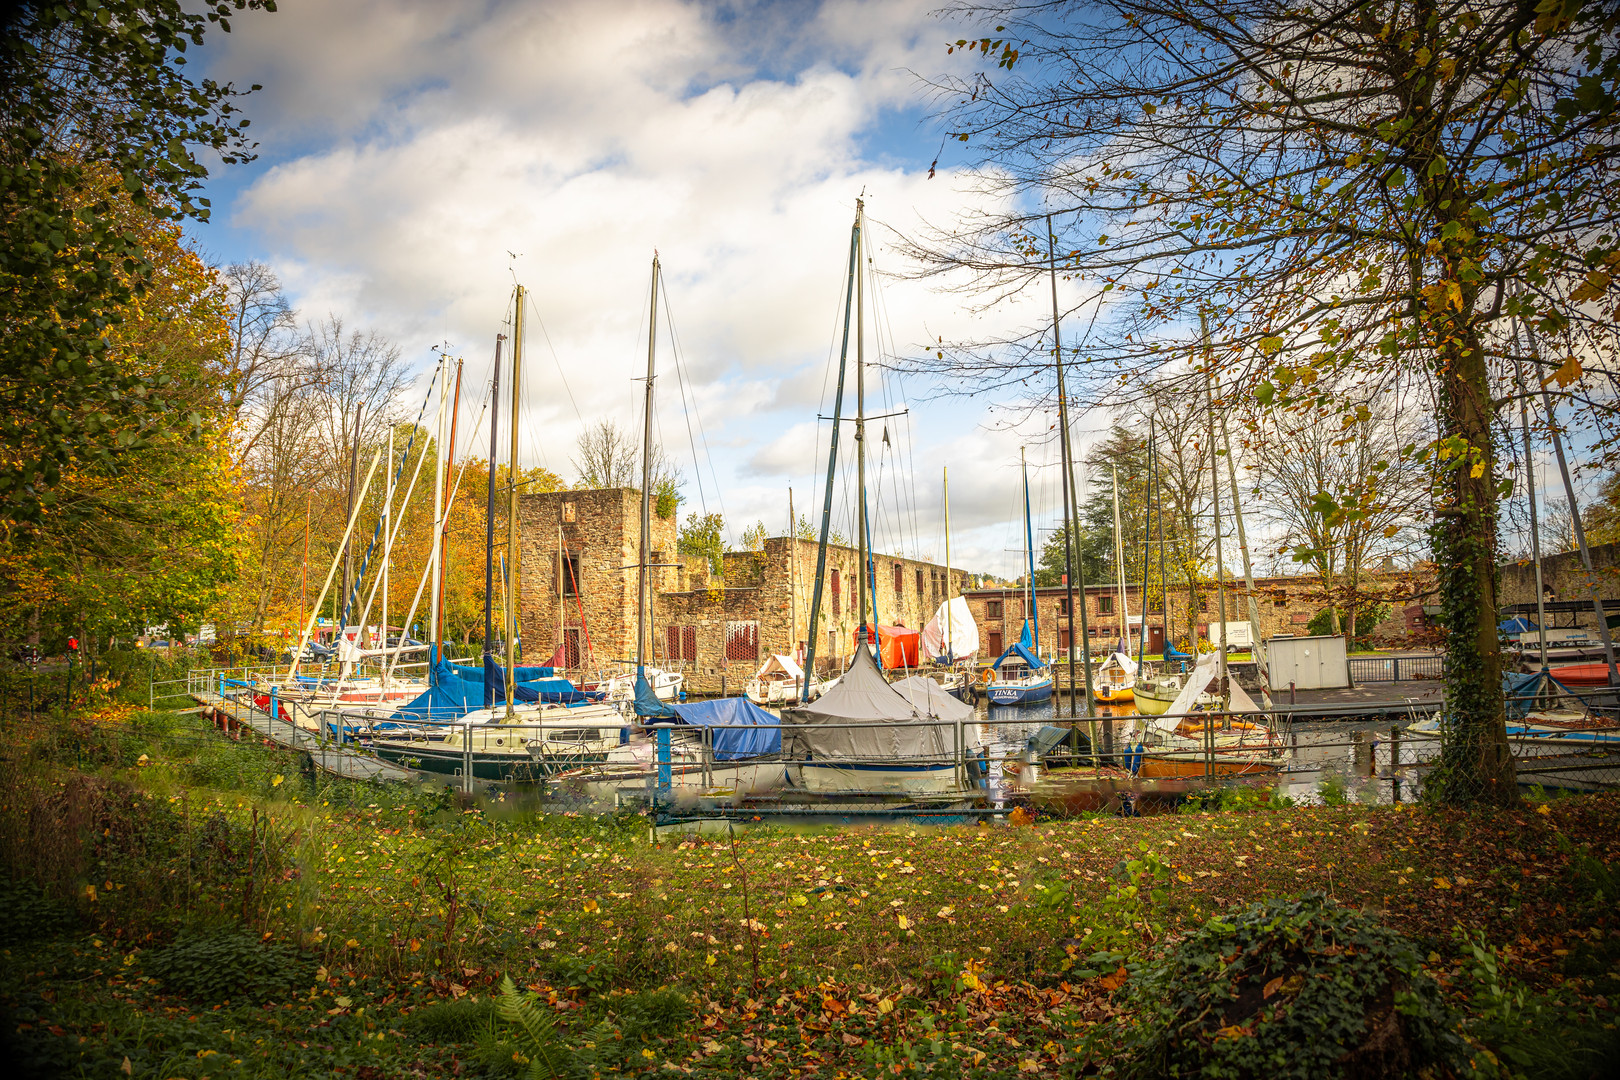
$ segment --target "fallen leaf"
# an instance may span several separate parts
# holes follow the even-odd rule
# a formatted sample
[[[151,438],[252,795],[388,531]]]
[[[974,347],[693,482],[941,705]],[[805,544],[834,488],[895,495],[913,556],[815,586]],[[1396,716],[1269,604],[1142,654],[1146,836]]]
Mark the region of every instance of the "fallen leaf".
[[[865,1041],[863,1038],[846,1033],[842,1033],[841,1038],[845,1046],[855,1047],[864,1045]]]
[[[1452,888],[1451,882],[1442,876],[1433,878],[1433,883],[1435,888],[1445,890]]]
[[[1128,976],[1126,968],[1122,965],[1112,973],[1098,977],[1097,982],[1105,990],[1112,991],[1117,989],[1124,984]]]
[[[1263,999],[1268,999],[1278,991],[1284,982],[1284,976],[1277,976],[1267,982],[1264,987],[1262,993]]]

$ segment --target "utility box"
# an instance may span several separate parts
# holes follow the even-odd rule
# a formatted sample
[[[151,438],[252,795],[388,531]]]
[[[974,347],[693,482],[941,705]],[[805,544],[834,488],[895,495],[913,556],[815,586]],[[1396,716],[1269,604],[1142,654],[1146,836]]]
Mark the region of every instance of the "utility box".
[[[1267,657],[1272,691],[1285,690],[1292,684],[1298,689],[1319,689],[1346,688],[1350,686],[1345,638],[1338,635],[1296,637],[1282,636],[1270,638],[1267,643]]]

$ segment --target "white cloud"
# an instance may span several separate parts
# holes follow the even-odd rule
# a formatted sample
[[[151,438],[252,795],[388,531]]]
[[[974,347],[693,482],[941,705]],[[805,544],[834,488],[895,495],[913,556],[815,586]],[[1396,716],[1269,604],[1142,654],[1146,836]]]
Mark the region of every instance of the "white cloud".
[[[440,4],[421,0],[358,0],[321,4],[284,0],[278,15],[237,21],[218,74],[268,87],[250,102],[268,157],[230,210],[232,225],[281,271],[306,315],[340,310],[352,323],[377,326],[416,358],[445,338],[468,358],[466,401],[475,410],[515,277],[527,286],[542,325],[528,332],[524,416],[526,455],[564,473],[581,420],[637,421],[645,365],[648,271],[654,247],[664,263],[669,311],[660,310],[659,430],[666,445],[691,457],[668,331],[673,313],[686,384],[736,528],[756,518],[785,523],[785,485],[794,484],[802,512],[820,509],[815,412],[830,410],[829,357],[835,357],[854,197],[865,189],[871,216],[902,230],[922,219],[947,220],[968,196],[952,174],[888,161],[882,147],[862,147],[887,110],[916,107],[913,69],[942,61],[947,28],[928,17],[929,2],[714,6],[668,1]],[[953,467],[953,522],[963,535],[963,565],[1011,568],[1003,540],[1007,479],[1017,459],[1017,436],[979,428],[985,400],[917,401],[929,387],[913,387],[907,545],[939,554],[938,465]],[[957,298],[914,282],[888,281],[867,307],[900,349],[968,325]],[[1043,319],[1040,298],[996,309],[989,319],[1021,323]],[[878,243],[878,266],[898,269]]]

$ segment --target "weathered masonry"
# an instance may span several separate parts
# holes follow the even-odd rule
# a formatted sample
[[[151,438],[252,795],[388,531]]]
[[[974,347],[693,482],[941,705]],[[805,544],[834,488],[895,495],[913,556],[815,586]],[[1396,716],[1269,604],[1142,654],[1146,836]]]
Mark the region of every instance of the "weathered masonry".
[[[703,557],[676,555],[677,522],[653,515],[651,533],[653,596],[650,613],[653,663],[686,671],[690,691],[701,693],[737,692],[769,653],[786,653],[802,660],[807,650],[817,551],[816,542],[783,537],[766,539],[763,551],[727,552],[723,557],[723,574],[715,577]],[[520,614],[526,658],[534,664],[559,647],[566,667],[591,670],[635,659],[636,573],[640,543],[640,495],[630,488],[526,494],[520,498],[521,545]],[[948,596],[959,595],[967,574],[928,562],[881,554],[874,556],[878,620],[885,624],[921,628]],[[840,670],[852,651],[857,620],[858,553],[853,548],[829,546],[818,627],[817,668],[823,672]]]
[[[1307,624],[1326,603],[1316,576],[1255,578],[1261,637],[1305,634]],[[993,657],[1019,638],[1029,601],[1026,593],[1017,585],[970,590],[964,594],[981,634],[981,656]],[[1372,639],[1384,644],[1401,644],[1421,635],[1427,626],[1420,599],[1430,580],[1422,574],[1393,572],[1378,575],[1379,589],[1391,597],[1390,614],[1369,632]],[[1125,634],[1116,585],[1089,585],[1084,591],[1091,652],[1102,652]],[[1070,647],[1070,623],[1066,588],[1052,585],[1034,590],[1042,655],[1063,655]],[[1210,623],[1220,620],[1220,591],[1212,581],[1202,584],[1193,598],[1195,634],[1207,641]],[[1185,589],[1170,588],[1170,635],[1186,644],[1188,595]],[[1247,588],[1241,581],[1225,585],[1227,619],[1234,623],[1248,620]],[[1147,652],[1160,653],[1164,648],[1163,609],[1155,590],[1152,609],[1147,614]],[[1132,628],[1142,624],[1141,585],[1127,585],[1126,596]],[[1076,618],[1073,633],[1080,633]]]

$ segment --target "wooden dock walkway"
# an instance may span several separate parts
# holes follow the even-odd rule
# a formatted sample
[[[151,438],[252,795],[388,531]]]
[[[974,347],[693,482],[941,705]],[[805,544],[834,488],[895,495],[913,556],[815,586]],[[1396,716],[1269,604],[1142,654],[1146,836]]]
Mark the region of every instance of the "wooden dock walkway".
[[[351,748],[323,742],[316,733],[305,730],[277,716],[272,718],[267,712],[221,696],[213,690],[204,690],[190,695],[203,706],[205,715],[224,716],[229,722],[249,728],[281,746],[308,754],[314,766],[333,775],[349,779],[412,782],[420,781],[424,775]]]

